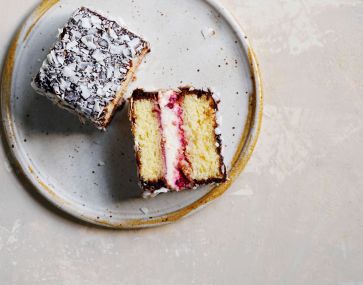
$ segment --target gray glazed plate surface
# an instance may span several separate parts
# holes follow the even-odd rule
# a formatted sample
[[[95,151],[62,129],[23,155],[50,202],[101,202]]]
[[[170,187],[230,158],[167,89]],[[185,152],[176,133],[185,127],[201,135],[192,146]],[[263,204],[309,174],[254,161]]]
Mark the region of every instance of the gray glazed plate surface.
[[[2,80],[1,105],[5,133],[11,150],[23,173],[43,196],[58,207],[83,220],[108,227],[125,228],[151,226],[174,221],[190,213],[221,195],[230,185],[248,161],[257,139],[262,113],[262,91],[256,61],[245,36],[228,12],[214,1],[192,0],[164,0],[62,1],[51,0],[42,2],[24,24],[9,50]],[[133,148],[133,141],[127,116],[127,106],[117,114],[106,132],[101,132],[89,125],[82,125],[75,116],[54,106],[49,100],[35,93],[30,86],[31,79],[38,70],[57,34],[58,28],[62,27],[73,11],[82,5],[102,11],[114,18],[121,17],[127,27],[144,37],[151,45],[151,51],[138,71],[136,80],[129,86],[128,96],[135,87],[151,90],[162,88],[174,88],[181,85],[192,85],[198,88],[211,87],[220,93],[221,99],[220,112],[223,119],[222,130],[225,160],[230,177],[229,181],[221,185],[204,186],[195,190],[160,195],[153,199],[143,199],[138,184]]]

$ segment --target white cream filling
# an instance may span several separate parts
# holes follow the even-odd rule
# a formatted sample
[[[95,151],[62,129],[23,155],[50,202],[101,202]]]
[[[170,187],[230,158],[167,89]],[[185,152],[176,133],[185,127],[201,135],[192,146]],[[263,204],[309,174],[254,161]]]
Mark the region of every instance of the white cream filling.
[[[159,91],[159,100],[160,112],[162,131],[163,131],[164,145],[165,162],[166,172],[165,179],[168,186],[174,189],[178,189],[178,187],[175,183],[179,177],[179,173],[177,169],[178,162],[179,158],[179,152],[182,147],[181,144],[180,135],[178,126],[180,118],[178,116],[178,109],[181,107],[178,105],[176,103],[172,109],[167,106],[170,102],[170,98],[176,93],[172,91]]]

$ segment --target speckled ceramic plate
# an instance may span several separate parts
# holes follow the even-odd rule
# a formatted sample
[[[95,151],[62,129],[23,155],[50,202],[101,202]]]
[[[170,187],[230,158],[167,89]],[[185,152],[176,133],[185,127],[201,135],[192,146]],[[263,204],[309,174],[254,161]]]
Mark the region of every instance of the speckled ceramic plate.
[[[185,216],[221,195],[230,185],[243,168],[251,155],[257,139],[262,113],[262,93],[258,67],[246,36],[227,11],[213,0],[122,0],[96,1],[69,0],[59,1],[51,0],[42,2],[23,25],[10,48],[3,72],[1,99],[1,106],[4,130],[11,150],[24,176],[53,204],[74,216],[92,223],[117,228],[143,227],[171,222]],[[151,90],[189,84],[199,88],[212,87],[221,93],[222,134],[224,138],[225,159],[230,179],[225,184],[202,187],[196,190],[164,194],[152,199],[139,198],[142,191],[138,188],[132,138],[126,108],[117,114],[107,132],[101,132],[90,126],[81,124],[75,116],[52,105],[49,100],[35,93],[30,86],[31,77],[37,72],[44,57],[54,41],[59,27],[63,26],[72,11],[82,5],[101,10],[115,17],[121,17],[129,28],[142,35],[150,42],[152,51],[137,73],[137,80],[129,87],[129,94],[136,86]]]

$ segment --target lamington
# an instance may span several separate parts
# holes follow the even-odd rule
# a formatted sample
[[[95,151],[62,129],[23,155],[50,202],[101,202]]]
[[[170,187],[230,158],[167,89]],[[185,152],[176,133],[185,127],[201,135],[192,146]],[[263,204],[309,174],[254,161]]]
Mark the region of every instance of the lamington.
[[[129,116],[135,143],[135,151],[139,177],[141,186],[145,191],[143,196],[154,195],[160,192],[177,191],[194,188],[199,185],[213,183],[220,183],[226,181],[226,168],[223,160],[220,124],[218,114],[218,100],[213,92],[195,89],[190,87],[184,87],[173,90],[161,90],[154,92],[147,92],[141,89],[136,89],[130,99]]]
[[[118,106],[124,104],[124,95],[136,69],[144,57],[150,50],[148,42],[119,24],[117,21],[108,18],[100,13],[85,7],[81,7],[75,11],[63,28],[59,30],[58,39],[44,61],[39,71],[32,81],[32,87],[39,93],[46,96],[57,105],[78,115],[81,121],[88,120],[100,129],[106,128]]]

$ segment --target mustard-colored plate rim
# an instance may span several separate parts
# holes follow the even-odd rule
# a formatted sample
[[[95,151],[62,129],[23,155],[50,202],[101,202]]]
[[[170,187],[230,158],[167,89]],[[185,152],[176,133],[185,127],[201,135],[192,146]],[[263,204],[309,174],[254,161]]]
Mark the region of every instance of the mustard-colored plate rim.
[[[16,54],[18,46],[26,39],[31,32],[33,28],[44,14],[60,0],[43,0],[23,24],[15,35],[9,48],[2,72],[1,85],[1,113],[3,122],[2,126],[8,145],[8,149],[15,161],[14,163],[21,179],[25,178],[33,184],[35,188],[44,190],[39,192],[55,205],[71,215],[91,223],[103,226],[122,229],[146,227],[160,225],[173,222],[194,212],[222,195],[233,183],[244,168],[252,155],[254,149],[260,132],[262,120],[263,108],[263,91],[260,70],[255,54],[247,38],[235,19],[224,7],[214,0],[205,0],[221,14],[227,21],[236,33],[242,44],[249,61],[254,92],[250,95],[248,115],[244,131],[237,150],[233,159],[228,181],[213,188],[204,196],[192,203],[176,211],[171,212],[167,214],[151,218],[126,220],[120,223],[115,223],[111,221],[96,219],[83,215],[76,215],[71,206],[64,200],[36,175],[31,165],[24,167],[20,162],[20,154],[16,152],[10,147],[16,141],[10,106],[11,88],[13,71]],[[31,21],[26,30],[25,24],[29,21]]]

